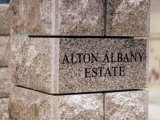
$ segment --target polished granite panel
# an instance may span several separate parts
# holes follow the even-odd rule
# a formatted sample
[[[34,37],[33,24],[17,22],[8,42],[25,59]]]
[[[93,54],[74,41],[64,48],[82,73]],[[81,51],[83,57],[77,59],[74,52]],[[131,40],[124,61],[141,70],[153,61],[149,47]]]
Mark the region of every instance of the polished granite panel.
[[[105,38],[107,39],[99,38],[40,38],[28,38],[24,39],[20,38],[13,38],[12,57],[12,64],[11,68],[13,69],[13,79],[16,85],[18,85],[37,90],[50,93],[73,93],[86,92],[107,91],[114,90],[137,89],[141,89],[146,87],[146,73],[147,55],[146,57],[147,49],[147,40],[143,39],[123,39]]]

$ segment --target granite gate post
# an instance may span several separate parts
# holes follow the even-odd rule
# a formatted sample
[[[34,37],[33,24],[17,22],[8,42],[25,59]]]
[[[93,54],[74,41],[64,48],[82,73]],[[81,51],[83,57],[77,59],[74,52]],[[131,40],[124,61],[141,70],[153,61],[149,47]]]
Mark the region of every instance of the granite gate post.
[[[9,114],[11,120],[148,120],[148,104],[147,79],[148,50],[149,22],[150,0],[144,0],[73,0],[33,0],[12,0],[9,13],[11,17],[10,21],[12,34],[12,53],[11,68],[13,73],[12,78],[15,85],[11,93],[9,104]]]

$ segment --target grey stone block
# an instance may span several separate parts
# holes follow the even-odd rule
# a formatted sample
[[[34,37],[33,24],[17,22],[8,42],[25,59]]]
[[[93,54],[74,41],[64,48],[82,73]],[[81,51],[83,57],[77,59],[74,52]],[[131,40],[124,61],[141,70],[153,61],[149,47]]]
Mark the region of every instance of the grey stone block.
[[[10,119],[13,120],[103,120],[103,94],[89,94],[83,95],[85,94],[75,95],[74,95],[54,96],[46,94],[22,88],[15,87],[12,92],[9,104],[10,115]]]
[[[0,4],[0,35],[9,35],[10,33],[9,17],[9,4]]]
[[[25,39],[17,38],[13,38],[12,57],[12,68],[14,72],[13,78],[16,85],[20,85],[25,87],[50,93],[75,93],[84,92],[107,91],[114,90],[137,89],[146,88],[146,83],[147,55],[146,57],[147,49],[147,40],[141,39],[115,39],[105,38],[107,39],[99,38],[40,38],[29,38]]]
[[[105,35],[110,36],[149,36],[149,26],[150,0],[135,0],[137,1],[131,0],[93,0],[52,0],[35,0],[33,5],[33,0],[12,0],[10,8],[11,22],[11,26],[14,34],[18,34],[41,35],[47,35],[80,36],[101,36]]]
[[[107,29],[106,34],[110,36],[149,36],[150,28],[149,29],[150,23],[150,0],[107,0],[107,21],[106,27]]]
[[[73,0],[75,1],[69,0],[38,0],[34,0],[34,5],[32,0],[12,0],[10,8],[10,12],[12,17],[11,21],[11,25],[14,34],[19,34],[40,35],[97,35],[104,35],[104,0]]]
[[[0,66],[8,66],[9,64],[11,52],[11,41],[9,36],[0,36]]]
[[[0,98],[0,120],[10,120],[9,117],[8,105],[9,99],[7,98]]]
[[[127,91],[129,92],[125,92],[109,93],[105,94],[105,120],[148,120],[148,92],[146,91]]]
[[[0,98],[8,98],[10,94],[10,90],[11,90],[13,84],[12,83],[11,76],[11,72],[9,68],[0,68]]]

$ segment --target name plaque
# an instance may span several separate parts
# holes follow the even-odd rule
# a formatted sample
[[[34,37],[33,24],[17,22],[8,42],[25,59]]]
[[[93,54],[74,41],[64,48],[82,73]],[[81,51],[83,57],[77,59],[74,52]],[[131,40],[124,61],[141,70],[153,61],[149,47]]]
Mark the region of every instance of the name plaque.
[[[13,65],[15,65],[15,79],[17,85],[19,85],[50,93],[75,93],[84,92],[107,91],[116,90],[135,89],[146,88],[146,64],[147,40],[141,39],[127,39],[117,38],[119,39],[111,38],[29,38],[25,40],[19,38],[19,39],[14,40],[13,50],[13,54],[14,58]]]

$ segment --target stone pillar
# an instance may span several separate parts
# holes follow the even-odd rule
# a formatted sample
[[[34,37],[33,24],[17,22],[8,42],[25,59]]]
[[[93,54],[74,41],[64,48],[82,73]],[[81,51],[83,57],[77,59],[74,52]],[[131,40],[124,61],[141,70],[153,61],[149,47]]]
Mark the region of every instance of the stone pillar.
[[[148,42],[147,38],[149,35],[149,14],[150,0],[139,0],[135,1],[129,0],[58,0],[35,0],[34,2],[31,0],[12,0],[9,13],[12,19],[10,19],[12,32],[12,58],[11,63],[12,77],[15,86],[12,91],[10,98],[9,106],[10,120],[67,120],[123,120],[127,119],[138,120],[148,120],[148,93],[145,89],[147,88],[147,78],[146,74],[148,69],[147,67],[148,61]]]

